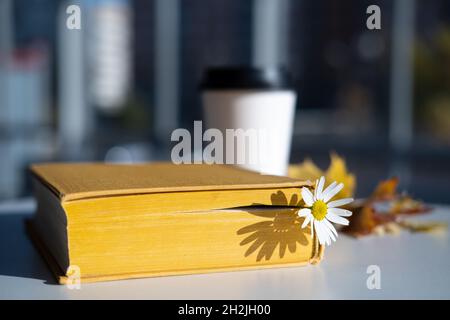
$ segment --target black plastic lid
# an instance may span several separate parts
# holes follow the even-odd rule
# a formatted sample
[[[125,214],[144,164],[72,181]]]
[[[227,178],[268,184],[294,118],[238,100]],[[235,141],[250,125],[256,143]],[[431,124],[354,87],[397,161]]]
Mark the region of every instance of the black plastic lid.
[[[274,67],[265,68],[245,67],[213,67],[207,69],[203,76],[203,79],[200,85],[200,90],[219,90],[242,89],[271,90],[284,90],[293,88],[292,81],[290,76],[286,69]]]

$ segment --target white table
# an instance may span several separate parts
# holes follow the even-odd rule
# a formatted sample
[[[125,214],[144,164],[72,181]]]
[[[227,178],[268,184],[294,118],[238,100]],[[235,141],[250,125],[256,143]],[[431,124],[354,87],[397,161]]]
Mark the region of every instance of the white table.
[[[325,258],[320,265],[314,266],[197,275],[154,278],[87,284],[82,284],[80,290],[76,290],[56,284],[45,264],[24,233],[23,220],[33,212],[35,204],[30,198],[22,200],[0,203],[0,299],[208,299],[317,299],[328,298],[347,299],[414,298],[450,298],[450,242],[448,232],[439,235],[402,233],[401,235],[380,237],[373,236],[357,240],[343,236],[325,252]],[[368,290],[366,283],[368,277],[367,268],[371,265],[378,265],[381,271],[381,289]],[[450,207],[437,206],[433,214],[420,218],[450,222]]]

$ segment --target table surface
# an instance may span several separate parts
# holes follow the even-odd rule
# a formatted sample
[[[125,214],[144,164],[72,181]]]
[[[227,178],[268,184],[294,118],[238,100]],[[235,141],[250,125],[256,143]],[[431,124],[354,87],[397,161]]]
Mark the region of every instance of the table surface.
[[[86,284],[82,284],[79,290],[56,284],[49,270],[24,233],[23,220],[34,211],[35,205],[32,199],[21,200],[0,203],[0,299],[380,299],[391,298],[450,299],[450,243],[448,231],[436,234],[411,233],[403,232],[399,235],[390,235],[382,237],[372,236],[356,240],[347,236],[341,235],[339,240],[326,250],[324,260],[318,265],[312,266],[281,268],[250,271],[229,272],[198,275],[164,277]],[[418,219],[436,220],[450,222],[450,207],[436,206],[432,214],[422,216]],[[371,264],[379,267],[381,288],[369,290],[367,286],[368,268]]]

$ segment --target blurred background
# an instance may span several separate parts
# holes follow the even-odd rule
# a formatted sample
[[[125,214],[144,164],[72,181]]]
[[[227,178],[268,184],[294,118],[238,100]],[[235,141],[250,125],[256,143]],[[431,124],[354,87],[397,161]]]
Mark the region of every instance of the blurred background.
[[[298,100],[291,162],[298,162],[309,156],[323,168],[328,166],[330,150],[346,157],[349,169],[357,175],[358,196],[366,196],[380,180],[396,174],[401,178],[401,188],[428,202],[450,203],[450,10],[449,0],[392,0],[380,1],[350,0],[139,0],[0,0],[0,201],[29,195],[31,190],[26,168],[31,162],[54,161],[103,161],[136,162],[170,159],[170,133],[177,127],[193,128],[193,121],[203,119],[198,86],[201,76],[207,66],[248,65],[258,66],[285,65],[295,78]],[[67,8],[75,3],[81,7],[81,31],[66,28]],[[368,30],[366,8],[374,3],[381,8],[381,30]]]

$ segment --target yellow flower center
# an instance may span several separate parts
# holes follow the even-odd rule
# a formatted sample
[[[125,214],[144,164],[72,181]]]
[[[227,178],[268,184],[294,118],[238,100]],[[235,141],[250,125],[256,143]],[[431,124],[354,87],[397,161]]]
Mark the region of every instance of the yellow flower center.
[[[327,213],[327,211],[328,207],[327,207],[326,203],[321,200],[317,200],[312,206],[311,211],[315,219],[319,221],[324,219]]]

